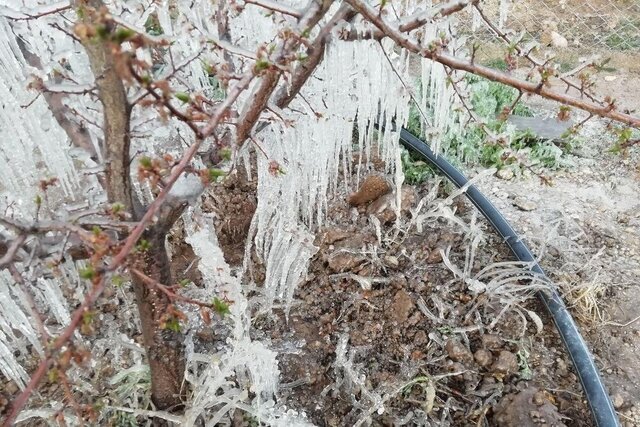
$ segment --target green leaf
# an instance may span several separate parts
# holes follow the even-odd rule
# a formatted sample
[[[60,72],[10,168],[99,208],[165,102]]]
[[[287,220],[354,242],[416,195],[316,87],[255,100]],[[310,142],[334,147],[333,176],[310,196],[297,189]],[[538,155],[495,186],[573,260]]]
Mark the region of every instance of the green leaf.
[[[80,269],[78,272],[80,277],[83,279],[90,280],[94,278],[96,273],[93,267],[94,266],[88,266],[88,267]]]
[[[152,160],[151,158],[147,156],[144,156],[139,159],[139,163],[142,167],[146,169],[150,169],[152,166]]]
[[[114,39],[117,43],[121,43],[129,39],[135,35],[136,35],[136,32],[130,29],[126,28],[119,28],[116,32],[114,38]]]
[[[184,103],[188,103],[190,102],[190,98],[189,94],[182,92],[176,92],[174,95],[176,98]]]
[[[225,171],[224,171],[220,169],[213,168],[208,170],[209,176],[209,180],[212,182],[216,181],[218,177],[221,177],[226,175]]]
[[[215,311],[220,315],[223,317],[226,315],[230,314],[230,308],[229,304],[222,300],[221,300],[217,297],[215,297],[212,302],[214,311]]]
[[[179,320],[176,318],[172,317],[165,322],[164,328],[175,332],[180,332],[181,330],[181,326]]]
[[[271,64],[268,60],[261,59],[257,59],[255,63],[254,68],[256,72],[260,72],[265,70],[269,68]]]
[[[222,148],[224,149],[219,150],[219,154],[223,160],[228,161],[230,160],[232,156],[232,152],[231,149],[227,148]]]
[[[141,239],[137,245],[136,247],[138,251],[143,252],[144,252],[148,251],[151,247],[151,246],[150,242],[144,239]]]

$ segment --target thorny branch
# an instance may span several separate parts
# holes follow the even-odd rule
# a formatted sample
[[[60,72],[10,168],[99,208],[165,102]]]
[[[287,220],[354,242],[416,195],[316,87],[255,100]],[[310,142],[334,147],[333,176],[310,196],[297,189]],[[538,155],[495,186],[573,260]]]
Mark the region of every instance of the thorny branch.
[[[522,80],[509,74],[450,55],[437,47],[425,49],[416,41],[395,27],[389,24],[377,11],[362,0],[344,0],[349,4],[388,37],[395,41],[398,45],[416,54],[440,63],[453,69],[464,71],[484,77],[490,80],[499,82],[527,93],[535,94],[558,102],[566,105],[575,107],[602,117],[609,118],[636,128],[640,128],[640,118],[618,111],[613,103],[603,106],[596,103],[584,100],[558,92],[542,84]]]

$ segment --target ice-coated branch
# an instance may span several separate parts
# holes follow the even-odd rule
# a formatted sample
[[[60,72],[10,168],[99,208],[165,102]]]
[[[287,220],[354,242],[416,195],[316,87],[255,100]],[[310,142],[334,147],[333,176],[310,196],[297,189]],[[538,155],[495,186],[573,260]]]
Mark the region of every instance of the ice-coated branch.
[[[514,43],[504,31],[500,30],[486,15],[481,7],[476,3],[474,6],[480,16],[487,26],[501,39],[509,46],[513,46],[517,54],[525,58],[535,67],[540,67],[544,65],[541,61],[534,57],[531,53],[526,51],[519,46],[518,43]],[[557,77],[569,87],[575,89],[592,101],[601,105],[606,104],[601,100],[597,99],[582,87],[570,80],[570,77],[593,64],[589,62],[586,62],[573,70]]]
[[[54,117],[60,126],[66,133],[69,139],[73,145],[86,151],[94,160],[98,160],[98,154],[87,129],[77,123],[68,116],[68,110],[63,101],[68,94],[46,90],[42,90],[42,94],[50,109]],[[16,41],[25,60],[33,67],[42,70],[42,65],[39,57],[32,53],[21,38],[16,38]]]
[[[113,203],[118,202],[123,204],[127,212],[133,212],[134,206],[130,173],[130,123],[131,107],[129,103],[122,79],[118,73],[116,63],[110,43],[97,43],[90,37],[83,37],[81,41],[88,55],[90,66],[94,76],[100,100],[103,106],[104,154],[106,165],[106,188],[109,200]],[[95,25],[102,19],[99,15],[104,5],[101,0],[83,0],[77,2],[78,6],[86,9],[81,21],[86,25]],[[107,21],[104,25],[114,25]]]
[[[402,32],[408,33],[421,27],[437,19],[443,18],[458,12],[470,5],[477,5],[480,0],[454,0],[443,4],[435,5],[432,10],[417,12],[409,16],[404,17],[394,24]],[[346,38],[350,40],[367,39],[379,40],[385,37],[385,33],[377,27],[371,31],[364,34],[359,34],[357,30],[353,29]]]
[[[307,58],[297,66],[290,80],[290,85],[281,87],[276,94],[274,104],[280,108],[285,108],[297,95],[322,60],[331,31],[341,21],[350,19],[356,14],[347,4],[342,4],[338,10],[328,23],[324,25],[317,36],[307,49]]]
[[[291,35],[283,40],[276,49],[272,62],[275,66],[265,71],[258,86],[253,92],[251,96],[252,102],[248,103],[241,113],[238,121],[236,139],[238,144],[242,144],[248,137],[259,118],[266,107],[272,94],[276,88],[282,74],[282,71],[279,66],[286,65],[289,54],[295,51],[301,43],[301,39],[305,37],[327,12],[332,2],[328,0],[312,0],[300,19],[295,30],[295,34]]]
[[[424,48],[416,41],[395,27],[386,22],[379,12],[362,0],[344,0],[349,4],[365,18],[400,46],[411,52],[440,63],[453,69],[464,71],[513,87],[524,92],[533,94],[607,118],[640,129],[640,118],[618,111],[615,104],[611,102],[603,106],[593,102],[577,98],[557,91],[547,87],[544,82],[538,83],[522,80],[504,72],[453,56],[444,52],[436,46],[432,48]]]
[[[286,5],[279,3],[275,1],[267,0],[245,0],[245,4],[253,4],[260,7],[270,11],[277,12],[287,15],[292,16],[298,19],[302,17],[302,13],[298,10],[292,8]]]
[[[71,5],[69,0],[65,0],[31,9],[25,9],[17,11],[13,10],[8,10],[3,12],[3,16],[16,21],[37,19],[49,15],[55,14],[70,9]]]

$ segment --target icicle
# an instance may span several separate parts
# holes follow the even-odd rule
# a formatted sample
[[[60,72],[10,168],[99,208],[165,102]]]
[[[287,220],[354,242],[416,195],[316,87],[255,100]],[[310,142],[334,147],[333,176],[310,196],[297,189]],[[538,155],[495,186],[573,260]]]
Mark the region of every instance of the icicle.
[[[511,0],[500,0],[499,12],[499,16],[498,27],[500,30],[504,30],[505,24],[507,20]]]

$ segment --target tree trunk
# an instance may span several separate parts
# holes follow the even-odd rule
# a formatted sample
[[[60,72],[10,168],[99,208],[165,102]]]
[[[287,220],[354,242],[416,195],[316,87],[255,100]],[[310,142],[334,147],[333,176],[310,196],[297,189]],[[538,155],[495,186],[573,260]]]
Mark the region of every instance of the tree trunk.
[[[132,279],[139,313],[143,338],[151,373],[152,401],[158,409],[173,411],[182,408],[182,387],[185,365],[184,359],[183,336],[181,332],[161,327],[163,316],[167,314],[170,303],[168,296],[147,283],[143,282],[139,277],[132,275]],[[149,277],[162,284],[169,285],[172,281],[169,261],[165,247],[164,233],[155,233],[153,228],[143,236],[152,246],[144,252],[140,254],[135,262],[137,267]]]
[[[134,219],[139,219],[138,201],[133,194],[130,172],[130,126],[131,108],[121,76],[117,72],[112,41],[94,37],[82,39],[94,75],[99,96],[103,106],[103,120],[104,140],[103,153],[105,160],[106,191],[110,203],[121,203]],[[133,275],[133,282],[140,318],[144,344],[151,372],[152,400],[158,409],[169,410],[178,410],[182,407],[181,390],[185,367],[182,332],[160,327],[171,303],[167,295]],[[160,217],[158,223],[142,235],[151,245],[149,249],[131,257],[134,265],[152,279],[164,285],[172,284],[170,265],[164,242],[166,234],[182,209],[167,209],[164,217]],[[97,24],[102,24],[104,9],[103,0],[76,0],[74,5],[84,10],[82,22],[92,27]],[[115,25],[111,22],[106,29],[115,32]]]

